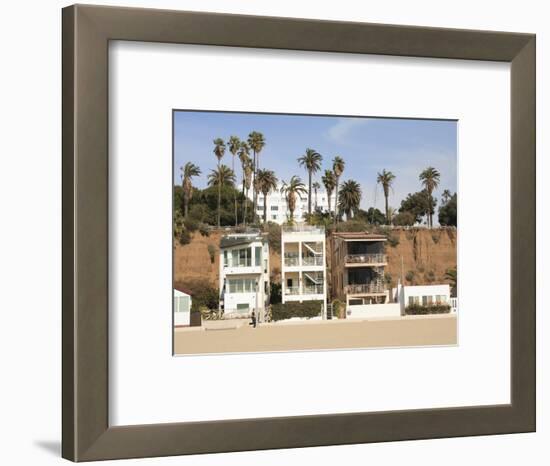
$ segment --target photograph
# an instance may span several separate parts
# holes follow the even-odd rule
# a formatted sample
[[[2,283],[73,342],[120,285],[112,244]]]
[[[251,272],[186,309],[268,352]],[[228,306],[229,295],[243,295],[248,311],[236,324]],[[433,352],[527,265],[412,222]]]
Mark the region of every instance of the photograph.
[[[457,120],[441,120],[173,110],[173,355],[457,345]]]

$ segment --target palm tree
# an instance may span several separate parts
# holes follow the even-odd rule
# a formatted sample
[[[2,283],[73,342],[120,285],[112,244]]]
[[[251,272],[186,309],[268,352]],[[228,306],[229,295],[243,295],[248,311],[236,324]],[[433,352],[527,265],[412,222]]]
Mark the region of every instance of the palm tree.
[[[273,170],[262,170],[260,169],[257,174],[257,184],[258,190],[262,193],[264,197],[263,204],[263,223],[265,224],[267,220],[267,197],[269,193],[277,189],[278,179],[275,174]]]
[[[192,178],[200,175],[201,173],[200,168],[191,162],[187,162],[184,166],[180,168],[181,172],[182,184],[183,191],[184,213],[184,217],[187,217],[189,204],[193,193]]]
[[[232,155],[232,170],[235,174],[235,157],[240,148],[241,144],[239,137],[231,135],[228,144],[229,150]],[[234,195],[234,202],[235,222],[235,226],[237,226],[238,219],[237,210],[237,195],[235,190]]]
[[[334,174],[331,170],[325,170],[325,174],[321,178],[324,186],[327,193],[328,199],[328,205],[329,215],[331,212],[331,198],[336,186],[336,178]]]
[[[253,216],[254,220],[256,218],[257,202],[256,177],[257,171],[259,167],[259,155],[262,150],[266,144],[265,139],[262,133],[256,131],[252,131],[249,135],[248,140],[248,146],[252,149],[253,153],[253,207],[254,211]]]
[[[353,214],[359,207],[361,199],[362,194],[360,186],[356,181],[352,180],[346,180],[342,185],[338,194],[338,210],[345,213],[347,220],[351,219]]]
[[[251,160],[249,156],[249,147],[247,143],[243,141],[240,145],[238,153],[238,156],[241,163],[242,173],[242,191],[244,206],[243,211],[243,215],[246,215],[246,211],[247,197],[245,196],[246,180],[246,171],[248,166],[251,165]],[[242,223],[246,223],[244,218]]]
[[[339,180],[344,170],[345,166],[345,162],[340,156],[336,156],[333,160],[333,171],[336,181],[335,186],[336,192],[334,225],[336,225],[338,221],[338,212],[340,203],[338,198],[339,196]]]
[[[284,180],[280,191],[285,195],[288,208],[290,215],[289,222],[293,224],[294,218],[294,212],[296,205],[296,199],[297,195],[301,200],[301,195],[307,193],[307,190],[304,184],[298,176],[294,175],[291,178],[288,184]]]
[[[312,186],[314,191],[315,197],[315,210],[317,210],[318,204],[318,191],[321,187],[321,186],[317,181],[315,182],[314,182]]]
[[[219,167],[211,171],[208,175],[208,186],[211,187],[218,186],[220,191],[222,186],[234,187],[236,179],[234,172],[228,166],[224,165],[220,165]],[[220,207],[220,203],[218,201],[218,211]]]
[[[428,219],[429,227],[432,228],[433,226],[433,199],[432,194],[435,189],[439,186],[440,178],[440,174],[438,170],[432,167],[428,167],[419,175],[419,179],[426,190],[429,196],[429,204]]]
[[[379,172],[377,178],[377,183],[382,185],[385,198],[385,203],[386,223],[389,225],[391,222],[389,211],[388,201],[389,195],[389,190],[395,177],[395,175],[390,171],[383,170],[380,174]]]
[[[220,138],[216,138],[213,142],[215,146],[213,151],[217,159],[218,167],[218,173],[220,170],[220,163],[225,153],[226,146],[224,141]],[[217,219],[217,223],[218,229],[220,226],[220,215],[221,193],[221,182],[218,185],[218,206]]]
[[[253,171],[252,166],[252,160],[249,158],[247,158],[247,162],[245,163],[244,170],[244,176],[243,180],[245,191],[244,205],[243,224],[246,225],[247,213],[249,191],[251,187]]]
[[[312,178],[312,174],[315,173],[321,169],[322,156],[318,152],[313,149],[307,148],[305,154],[298,158],[299,165],[305,167],[308,173],[309,180],[308,201],[308,214],[311,215],[311,207]]]
[[[442,198],[443,204],[445,204],[451,199],[452,195],[449,189],[445,189],[442,194]]]

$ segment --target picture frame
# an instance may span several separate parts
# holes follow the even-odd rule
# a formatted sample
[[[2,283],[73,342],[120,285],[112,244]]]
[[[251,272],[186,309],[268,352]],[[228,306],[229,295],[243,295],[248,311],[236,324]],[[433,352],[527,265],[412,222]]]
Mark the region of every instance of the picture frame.
[[[535,35],[527,34],[266,17],[145,9],[76,5],[62,9],[63,100],[62,141],[62,302],[62,457],[75,461],[81,461],[301,447],[526,432],[535,431],[535,328],[536,320],[535,289],[535,152]],[[511,251],[511,403],[503,405],[283,417],[123,426],[109,426],[109,401],[108,372],[109,337],[108,330],[108,203],[109,199],[108,174],[108,44],[110,40],[156,42],[329,52],[495,61],[511,63]]]

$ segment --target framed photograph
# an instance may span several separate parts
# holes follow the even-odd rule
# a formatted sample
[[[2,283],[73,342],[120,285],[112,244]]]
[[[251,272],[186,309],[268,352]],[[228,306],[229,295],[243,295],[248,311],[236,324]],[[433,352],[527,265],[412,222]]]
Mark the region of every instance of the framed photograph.
[[[81,461],[526,432],[535,431],[535,35],[525,34],[79,5],[63,9],[63,457]]]

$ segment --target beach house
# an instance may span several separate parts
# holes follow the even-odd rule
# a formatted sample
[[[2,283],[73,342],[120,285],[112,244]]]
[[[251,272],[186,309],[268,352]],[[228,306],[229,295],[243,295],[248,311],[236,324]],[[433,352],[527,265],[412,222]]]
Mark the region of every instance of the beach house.
[[[219,306],[225,318],[232,317],[243,317],[250,316],[253,310],[259,322],[265,321],[267,307],[269,300],[270,285],[269,262],[269,248],[266,236],[257,231],[250,231],[243,233],[235,233],[222,236],[220,243],[219,280],[220,297]]]

